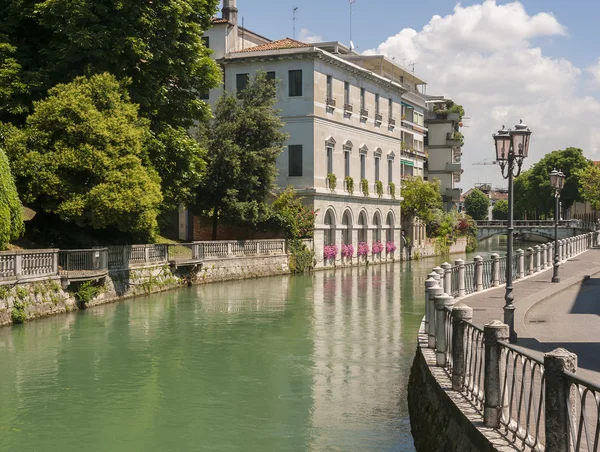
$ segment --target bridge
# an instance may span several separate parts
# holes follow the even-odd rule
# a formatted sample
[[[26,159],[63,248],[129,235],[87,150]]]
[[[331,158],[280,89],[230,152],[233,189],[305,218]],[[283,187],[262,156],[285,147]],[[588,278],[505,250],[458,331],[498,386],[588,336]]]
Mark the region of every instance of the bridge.
[[[555,237],[555,224],[554,220],[513,220],[514,232],[526,237],[549,239],[553,240]],[[561,239],[575,236],[587,232],[597,230],[597,224],[593,223],[585,223],[578,220],[560,220],[558,226],[558,238]],[[482,241],[497,235],[501,235],[506,234],[507,221],[492,220],[494,221],[477,221],[477,240]]]

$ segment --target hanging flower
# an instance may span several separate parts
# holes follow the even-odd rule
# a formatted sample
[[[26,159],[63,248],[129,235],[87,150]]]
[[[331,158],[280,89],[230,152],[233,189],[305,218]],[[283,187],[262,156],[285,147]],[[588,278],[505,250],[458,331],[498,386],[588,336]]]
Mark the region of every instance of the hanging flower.
[[[372,253],[375,255],[380,254],[383,250],[384,249],[382,243],[379,241],[375,241],[372,245]]]
[[[392,241],[387,241],[386,244],[386,250],[388,254],[391,254],[395,252],[397,248],[394,242]]]
[[[328,260],[331,259],[335,259],[338,253],[338,249],[336,245],[325,245],[323,254],[323,258]]]
[[[367,256],[369,252],[369,247],[367,243],[365,242],[359,242],[358,247],[358,253],[357,251],[358,256]]]
[[[342,244],[342,249],[341,253],[342,257],[350,258],[351,257],[354,255],[354,249],[352,244],[344,244],[343,246]]]

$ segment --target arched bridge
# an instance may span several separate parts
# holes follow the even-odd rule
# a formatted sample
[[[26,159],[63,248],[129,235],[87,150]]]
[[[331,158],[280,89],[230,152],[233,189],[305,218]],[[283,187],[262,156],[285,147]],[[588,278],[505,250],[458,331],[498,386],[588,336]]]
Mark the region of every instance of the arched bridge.
[[[513,223],[515,233],[525,234],[548,239],[555,239],[555,222],[552,220],[515,220]],[[558,225],[558,238],[561,239],[575,236],[587,232],[596,230],[598,226],[594,223],[585,223],[578,220],[561,220]],[[492,220],[494,221],[477,221],[477,240],[482,241],[494,236],[499,235],[506,234],[507,221]]]

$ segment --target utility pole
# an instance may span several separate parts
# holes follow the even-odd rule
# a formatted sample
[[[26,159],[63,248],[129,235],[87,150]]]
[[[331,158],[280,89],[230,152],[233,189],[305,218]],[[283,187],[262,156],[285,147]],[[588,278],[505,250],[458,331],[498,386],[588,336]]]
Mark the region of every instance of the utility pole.
[[[293,19],[292,17],[293,23],[293,38],[295,41],[296,37],[296,15],[298,8],[299,7],[294,7],[293,10]]]

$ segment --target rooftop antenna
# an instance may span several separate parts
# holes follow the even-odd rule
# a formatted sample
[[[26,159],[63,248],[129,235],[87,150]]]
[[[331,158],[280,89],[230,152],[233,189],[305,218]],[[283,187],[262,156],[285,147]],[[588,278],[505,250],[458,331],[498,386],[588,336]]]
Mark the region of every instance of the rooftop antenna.
[[[413,74],[414,72],[415,64],[417,63],[413,62],[409,64],[409,68],[410,66],[412,69]]]
[[[298,8],[299,7],[294,7],[293,10],[293,19],[292,17],[293,23],[293,39],[297,38],[296,37],[296,26],[295,28],[296,20],[296,15]]]
[[[354,46],[352,39],[352,15],[355,10],[352,7],[356,0],[349,0],[349,12],[350,32],[350,50],[353,51],[355,47]]]

